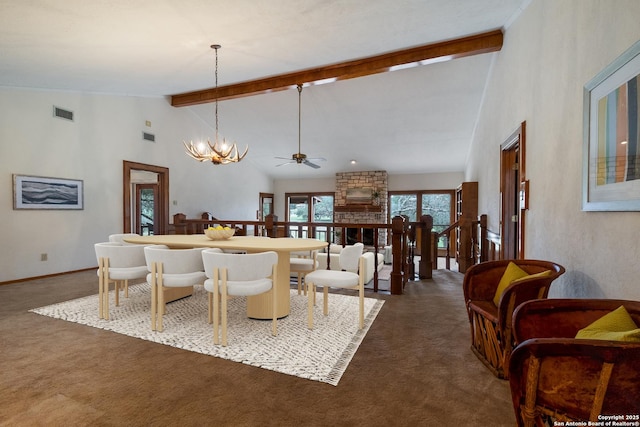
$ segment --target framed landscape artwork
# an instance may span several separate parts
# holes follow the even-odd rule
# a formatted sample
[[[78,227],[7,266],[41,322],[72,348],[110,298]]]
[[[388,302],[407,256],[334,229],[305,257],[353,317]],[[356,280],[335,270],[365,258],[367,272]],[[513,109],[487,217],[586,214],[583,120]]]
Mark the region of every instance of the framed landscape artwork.
[[[35,209],[66,210],[83,209],[83,180],[65,179],[22,175],[13,174],[14,203],[14,209]]]
[[[586,211],[640,211],[640,149],[639,145],[640,128],[639,88],[640,82],[640,40],[585,85],[584,94],[583,188],[582,209]]]
[[[346,204],[372,204],[372,198],[373,188],[347,188],[346,191]]]

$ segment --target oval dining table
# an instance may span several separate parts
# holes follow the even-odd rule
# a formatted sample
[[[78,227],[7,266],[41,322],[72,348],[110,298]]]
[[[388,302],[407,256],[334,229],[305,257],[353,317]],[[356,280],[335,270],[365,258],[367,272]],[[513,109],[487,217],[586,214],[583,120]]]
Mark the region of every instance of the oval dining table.
[[[274,251],[278,254],[277,275],[277,299],[276,303],[277,317],[281,318],[287,316],[290,312],[290,260],[291,252],[318,250],[325,248],[329,243],[317,239],[301,238],[276,238],[249,236],[233,236],[227,239],[217,240],[211,240],[203,234],[194,234],[192,235],[166,235],[128,236],[124,239],[127,243],[140,244],[152,244],[165,245],[171,248],[179,249],[205,247],[244,251],[248,253],[255,253],[269,251]],[[247,316],[256,319],[272,319],[272,292],[247,297]]]

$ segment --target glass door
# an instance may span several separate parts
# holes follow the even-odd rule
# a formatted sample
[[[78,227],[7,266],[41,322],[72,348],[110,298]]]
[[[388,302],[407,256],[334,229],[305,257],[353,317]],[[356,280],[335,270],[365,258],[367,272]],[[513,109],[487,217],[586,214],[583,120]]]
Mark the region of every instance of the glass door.
[[[135,184],[136,201],[135,230],[139,235],[153,235],[157,209],[158,191],[158,184]]]

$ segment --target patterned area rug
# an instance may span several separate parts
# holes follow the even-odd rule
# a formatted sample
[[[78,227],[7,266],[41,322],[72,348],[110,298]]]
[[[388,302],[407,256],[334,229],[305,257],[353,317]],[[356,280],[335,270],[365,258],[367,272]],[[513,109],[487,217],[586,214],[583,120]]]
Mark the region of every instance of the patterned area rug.
[[[213,345],[213,328],[207,321],[207,292],[201,287],[196,287],[193,296],[168,304],[164,319],[164,332],[153,332],[150,325],[150,286],[146,283],[129,287],[129,299],[121,298],[120,307],[115,307],[114,292],[110,293],[110,320],[98,319],[98,296],[94,295],[31,310],[38,314],[115,332],[137,338],[250,365],[311,380],[337,385],[352,358],[385,301],[365,297],[365,327],[361,330],[357,329],[358,300],[356,296],[329,294],[329,317],[322,314],[323,298],[322,293],[318,293],[314,314],[314,330],[307,329],[307,298],[291,290],[291,315],[278,321],[278,337],[271,336],[271,321],[252,320],[246,317],[246,300],[242,297],[229,299],[228,347]]]

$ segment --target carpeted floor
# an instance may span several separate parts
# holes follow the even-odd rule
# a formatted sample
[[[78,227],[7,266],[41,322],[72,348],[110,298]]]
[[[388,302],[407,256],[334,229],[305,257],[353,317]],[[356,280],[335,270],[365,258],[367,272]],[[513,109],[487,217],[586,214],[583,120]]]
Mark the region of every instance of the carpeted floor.
[[[150,284],[142,283],[129,287],[129,298],[122,298],[120,306],[115,306],[115,292],[110,292],[111,305],[110,320],[99,319],[97,310],[98,304],[97,294],[30,310],[35,313],[114,332],[137,338],[221,358],[286,374],[337,385],[341,377],[385,301],[365,297],[364,304],[364,329],[358,329],[359,297],[352,295],[329,295],[329,316],[322,315],[323,295],[318,293],[314,313],[314,328],[309,330],[307,323],[308,298],[294,290],[290,291],[290,315],[278,320],[278,336],[274,337],[271,332],[272,321],[251,320],[246,314],[246,298],[240,297],[228,299],[228,346],[214,345],[212,326],[206,322],[208,294],[201,285],[196,287],[191,297],[181,299],[167,305],[167,312],[163,318],[164,328],[163,332],[152,331],[150,325]]]
[[[28,312],[29,309],[98,293],[95,270],[0,286],[0,426],[7,426],[402,426],[515,426],[508,382],[495,378],[471,352],[468,321],[463,302],[460,273],[442,270],[434,271],[432,280],[410,282],[401,296],[367,293],[367,296],[386,300],[384,304],[337,386],[303,379],[69,322],[65,322]]]

